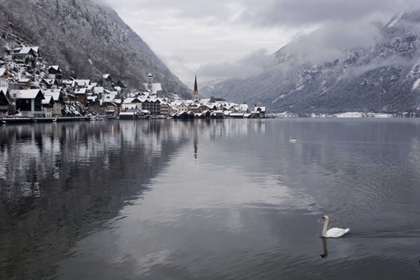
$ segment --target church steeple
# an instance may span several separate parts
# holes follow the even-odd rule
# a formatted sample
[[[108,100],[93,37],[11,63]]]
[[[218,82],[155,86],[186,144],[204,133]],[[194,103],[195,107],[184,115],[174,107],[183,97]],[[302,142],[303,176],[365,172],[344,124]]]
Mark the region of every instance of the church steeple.
[[[195,81],[194,88],[194,92],[196,92],[197,91],[198,93],[197,79],[197,77],[195,74]]]
[[[197,75],[195,75],[194,91],[193,94],[193,100],[197,102],[199,101],[199,93],[197,83]]]

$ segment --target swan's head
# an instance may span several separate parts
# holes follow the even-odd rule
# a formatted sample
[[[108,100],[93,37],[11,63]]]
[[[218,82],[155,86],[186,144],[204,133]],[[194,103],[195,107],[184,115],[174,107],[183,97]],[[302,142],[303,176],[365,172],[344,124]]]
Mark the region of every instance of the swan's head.
[[[320,219],[324,221],[330,220],[328,219],[330,218],[326,215],[325,215]]]

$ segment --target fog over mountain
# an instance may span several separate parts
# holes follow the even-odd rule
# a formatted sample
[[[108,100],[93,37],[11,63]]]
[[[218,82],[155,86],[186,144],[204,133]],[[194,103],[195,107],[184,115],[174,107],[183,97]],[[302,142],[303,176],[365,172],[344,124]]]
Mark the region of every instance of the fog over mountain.
[[[39,45],[41,54],[49,63],[60,66],[69,77],[87,78],[98,80],[105,73],[111,74],[115,81],[119,80],[129,87],[141,90],[149,72],[153,73],[156,81],[162,83],[164,91],[176,92],[186,97],[190,96],[191,91],[175,76],[171,72],[153,52],[143,40],[119,17],[115,11],[107,6],[103,6],[90,0],[22,0],[16,1],[0,0],[0,45],[14,47],[17,43]]]
[[[342,20],[333,24],[326,24],[311,33],[296,36],[293,41],[271,56],[271,62],[259,67],[260,73],[254,74],[244,71],[236,73],[236,77],[202,89],[203,95],[221,97],[238,102],[246,102],[250,104],[264,104],[273,112],[320,112],[365,111],[390,112],[415,110],[420,104],[420,72],[419,59],[420,11],[412,11],[398,14],[388,20],[386,24],[380,24],[368,18],[363,21]],[[205,66],[201,71],[208,71]]]

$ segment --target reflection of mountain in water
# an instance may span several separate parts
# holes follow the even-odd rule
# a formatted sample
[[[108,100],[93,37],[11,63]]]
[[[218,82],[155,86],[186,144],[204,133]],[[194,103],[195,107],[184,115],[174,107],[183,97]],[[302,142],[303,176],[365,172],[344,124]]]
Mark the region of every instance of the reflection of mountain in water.
[[[108,220],[117,217],[123,206],[131,200],[141,196],[151,179],[157,175],[181,146],[190,139],[188,123],[146,122],[113,122],[97,124],[87,123],[0,127],[0,192],[3,202],[0,206],[0,279],[38,279],[54,273],[54,264],[64,258],[68,251],[79,240],[89,234]]]

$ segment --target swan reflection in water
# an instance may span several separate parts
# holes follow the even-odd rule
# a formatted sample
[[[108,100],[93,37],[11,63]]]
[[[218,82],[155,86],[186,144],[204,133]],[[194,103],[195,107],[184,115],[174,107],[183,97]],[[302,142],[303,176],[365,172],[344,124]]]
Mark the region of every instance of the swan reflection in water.
[[[323,254],[321,254],[319,255],[323,258],[327,258],[328,256],[327,242],[327,238],[323,238],[325,237],[321,238],[322,239],[323,249]]]

